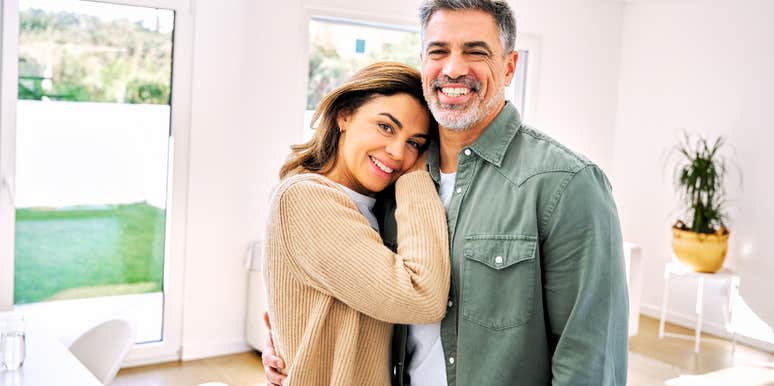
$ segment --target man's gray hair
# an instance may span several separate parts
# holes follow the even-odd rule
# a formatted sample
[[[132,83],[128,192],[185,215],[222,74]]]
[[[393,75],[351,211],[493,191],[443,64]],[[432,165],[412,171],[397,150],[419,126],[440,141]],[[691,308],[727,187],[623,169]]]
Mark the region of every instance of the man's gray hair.
[[[516,23],[515,18],[511,9],[507,2],[502,0],[424,0],[420,6],[419,13],[421,24],[421,29],[422,41],[424,42],[425,31],[430,18],[437,10],[480,10],[493,16],[498,27],[500,40],[505,54],[509,53],[514,50],[515,46],[516,32]]]

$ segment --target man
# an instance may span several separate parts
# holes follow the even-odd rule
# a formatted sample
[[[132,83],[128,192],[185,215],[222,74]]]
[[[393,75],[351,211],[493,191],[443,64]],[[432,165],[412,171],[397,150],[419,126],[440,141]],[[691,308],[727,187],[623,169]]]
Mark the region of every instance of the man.
[[[393,372],[395,385],[600,385],[626,385],[628,311],[621,233],[608,181],[597,166],[522,122],[516,108],[504,100],[505,87],[512,81],[518,56],[514,49],[515,23],[512,12],[504,0],[425,0],[419,9],[422,26],[422,71],[424,94],[440,128],[440,142],[428,149],[427,165],[446,207],[451,251],[452,280],[446,317],[437,325],[396,326],[393,344]],[[388,204],[381,227],[386,244],[395,243],[397,230]],[[272,368],[275,358],[270,350],[263,363]],[[280,381],[272,371],[266,371],[270,382]]]

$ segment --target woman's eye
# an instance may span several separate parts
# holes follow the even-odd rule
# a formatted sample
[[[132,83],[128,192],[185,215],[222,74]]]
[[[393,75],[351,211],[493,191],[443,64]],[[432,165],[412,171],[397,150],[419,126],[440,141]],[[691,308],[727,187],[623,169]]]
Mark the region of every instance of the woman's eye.
[[[422,146],[423,145],[418,142],[413,140],[409,140],[408,142],[407,140],[408,145],[418,150],[419,149],[422,147]]]
[[[393,131],[392,127],[387,124],[383,123],[379,123],[378,125],[381,131],[385,132],[386,133],[392,133]]]

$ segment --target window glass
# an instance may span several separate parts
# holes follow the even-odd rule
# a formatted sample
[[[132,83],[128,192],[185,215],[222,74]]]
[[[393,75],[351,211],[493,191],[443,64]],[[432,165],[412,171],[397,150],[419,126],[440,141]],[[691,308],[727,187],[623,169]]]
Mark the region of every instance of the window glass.
[[[322,19],[312,19],[309,24],[309,63],[305,125],[305,140],[312,136],[312,132],[309,128],[311,117],[321,98],[341,84],[359,69],[373,62],[386,60],[402,62],[419,68],[420,39],[417,31],[397,27],[381,26],[359,22]]]

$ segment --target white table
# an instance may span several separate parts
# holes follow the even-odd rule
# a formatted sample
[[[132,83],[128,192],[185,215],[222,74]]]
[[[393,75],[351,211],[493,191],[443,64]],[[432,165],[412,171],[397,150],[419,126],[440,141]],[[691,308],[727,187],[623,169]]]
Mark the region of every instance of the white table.
[[[665,317],[669,296],[669,288],[671,277],[680,278],[680,277],[693,279],[697,281],[696,303],[695,307],[696,317],[696,323],[694,335],[694,350],[697,354],[700,350],[700,346],[703,312],[703,303],[704,281],[717,281],[722,283],[727,291],[724,292],[725,300],[722,304],[721,303],[726,330],[732,333],[732,352],[734,354],[737,336],[731,323],[732,319],[734,301],[738,295],[739,279],[738,275],[726,268],[721,269],[715,273],[703,273],[694,271],[677,262],[666,263],[664,272],[665,284],[660,317],[659,338],[666,336],[680,338],[691,337],[683,334],[665,333],[664,329],[665,323]]]
[[[0,371],[0,386],[39,386],[46,385],[69,386],[102,386],[101,382],[58,340],[42,331],[38,330],[27,331],[26,332],[26,356],[23,366],[15,371]]]

